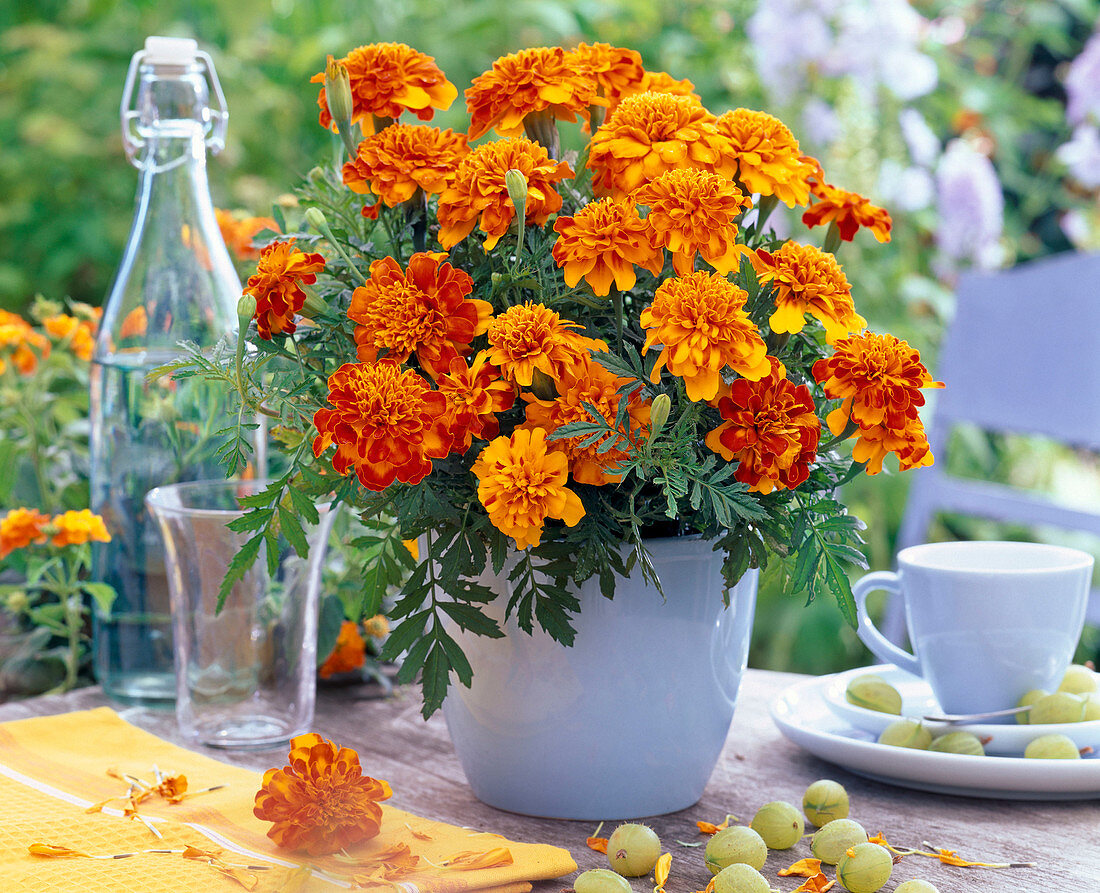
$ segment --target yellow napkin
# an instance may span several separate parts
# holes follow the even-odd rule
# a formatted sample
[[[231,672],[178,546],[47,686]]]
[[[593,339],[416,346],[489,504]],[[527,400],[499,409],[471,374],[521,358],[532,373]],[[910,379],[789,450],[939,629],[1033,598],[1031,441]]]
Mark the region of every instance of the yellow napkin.
[[[409,893],[464,893],[470,891],[521,893],[531,889],[530,881],[557,878],[577,869],[568,851],[547,845],[514,842],[495,835],[428,820],[384,805],[381,835],[349,850],[355,865],[332,856],[313,858],[278,848],[266,835],[271,825],[254,817],[252,808],[262,775],[182,749],[123,721],[109,707],[0,724],[0,800],[5,806],[5,833],[0,836],[0,890],[133,890],[142,893],[192,891],[241,891],[254,882],[254,891],[332,891],[347,887],[347,878],[369,874],[372,855],[403,842],[421,859],[417,870],[397,881]],[[108,768],[151,781],[154,765],[164,774],[185,774],[190,792],[220,784],[225,787],[171,804],[157,796],[141,802],[138,812],[164,834],[161,841],[142,823],[118,814],[123,801],[112,801],[104,812],[86,813],[87,806],[125,793],[125,783],[107,775]],[[143,853],[122,859],[87,858],[155,849],[181,849],[185,846],[221,852],[220,861],[244,872],[244,885],[203,862],[174,854]],[[487,852],[503,847],[512,855],[511,864],[472,870],[436,868],[461,852]],[[87,855],[48,858],[29,854],[31,844],[61,845]],[[323,873],[304,881],[297,868],[305,863]]]

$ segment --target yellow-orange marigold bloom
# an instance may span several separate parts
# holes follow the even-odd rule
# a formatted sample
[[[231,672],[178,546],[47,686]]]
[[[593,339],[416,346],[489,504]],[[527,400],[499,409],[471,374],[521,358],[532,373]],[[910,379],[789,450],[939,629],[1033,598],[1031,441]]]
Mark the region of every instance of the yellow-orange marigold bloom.
[[[75,356],[84,361],[90,361],[93,353],[95,337],[95,324],[88,320],[80,320],[75,317],[65,314],[58,314],[47,318],[42,321],[43,327],[52,336],[67,346]]]
[[[278,233],[278,226],[274,219],[267,217],[238,217],[231,212],[220,209],[214,209],[220,232],[231,253],[240,260],[254,260],[260,256],[260,249],[252,246],[252,242],[257,233],[266,229]]]
[[[76,511],[70,510],[52,518],[50,526],[54,531],[50,539],[54,546],[78,545],[93,541],[108,542],[112,539],[106,528],[103,518],[87,509]]]
[[[330,679],[334,674],[350,672],[359,668],[365,664],[365,642],[361,635],[357,624],[352,621],[344,620],[341,625],[333,651],[328,655],[318,671],[322,679]]]
[[[296,328],[295,315],[301,310],[306,298],[302,285],[316,282],[316,273],[324,269],[325,259],[318,253],[306,253],[297,248],[294,239],[286,241],[275,241],[261,251],[256,273],[248,279],[244,294],[253,296],[257,303],[255,317],[258,334],[267,341],[274,335],[294,332]]]
[[[900,471],[905,471],[934,464],[934,458],[929,445],[922,422],[918,416],[913,415],[906,418],[905,428],[894,430],[883,425],[861,426],[858,431],[858,437],[853,447],[853,459],[866,465],[867,474],[880,473],[885,456],[892,451],[898,458]]]
[[[677,274],[684,275],[693,271],[697,252],[720,273],[727,274],[739,268],[741,255],[750,252],[744,245],[737,243],[738,219],[752,201],[734,183],[719,175],[692,168],[680,168],[664,173],[640,187],[632,196],[636,202],[650,207],[645,222],[655,244],[667,248],[672,254],[673,266]]]
[[[796,385],[787,379],[783,365],[770,357],[770,372],[758,381],[739,378],[731,384],[728,395],[718,400],[718,410],[724,421],[706,436],[706,445],[727,460],[739,462],[734,478],[749,485],[751,490],[767,494],[776,488],[793,490],[808,478],[810,465],[815,458],[821,429],[811,393],[805,385]]]
[[[671,373],[684,379],[689,399],[694,401],[711,400],[717,395],[722,381],[721,371],[727,367],[747,378],[756,380],[768,374],[770,365],[763,339],[743,308],[748,294],[717,273],[695,272],[683,277],[667,279],[655,292],[653,304],[641,312],[641,326],[647,330],[644,351],[658,344],[663,348],[652,372],[652,380],[658,383],[663,366]]]
[[[575,526],[586,513],[578,495],[567,487],[568,461],[564,452],[548,449],[544,429],[518,429],[509,437],[497,437],[482,452],[471,469],[479,480],[478,496],[494,526],[507,535],[513,537],[519,550],[539,545],[546,519],[560,519],[569,527]]]
[[[368,282],[354,290],[347,314],[356,325],[354,336],[360,362],[373,362],[384,349],[388,358],[403,362],[414,354],[426,370],[446,369],[453,358],[468,353],[470,342],[488,328],[493,309],[489,302],[467,298],[473,288],[471,276],[442,260],[444,255],[419,251],[410,258],[407,269],[403,269],[391,256],[372,262]]]
[[[291,739],[287,765],[280,769],[270,769],[264,774],[261,788],[255,796],[254,814],[258,819],[275,823],[267,834],[278,846],[293,850],[305,849],[312,856],[330,854],[378,836],[383,817],[380,802],[393,795],[387,782],[364,775],[356,752],[311,733]]]
[[[452,358],[447,372],[438,378],[438,390],[447,400],[446,426],[453,436],[452,452],[464,453],[471,445],[473,437],[489,441],[499,434],[499,424],[496,414],[511,408],[515,401],[515,386],[501,378],[499,369],[488,361],[488,351],[480,351],[469,365],[461,358]]]
[[[536,369],[555,381],[580,373],[592,350],[607,351],[607,343],[578,334],[579,324],[563,319],[540,303],[527,303],[513,306],[492,320],[488,329],[489,361],[500,368],[506,377],[522,386],[531,386]]]
[[[26,547],[32,543],[40,543],[45,541],[44,527],[50,521],[49,516],[36,510],[23,507],[10,510],[0,521],[0,559],[6,556],[13,550]]]
[[[447,110],[457,96],[457,89],[446,77],[436,64],[434,58],[401,43],[376,43],[358,47],[339,60],[348,70],[353,102],[351,122],[363,122],[365,132],[374,132],[372,117],[395,120],[408,109],[422,120],[431,120],[435,109]],[[322,86],[318,99],[321,127],[330,128],[333,124],[328,108],[326,93]],[[324,71],[311,78],[311,83],[324,83]]]
[[[524,131],[524,119],[529,115],[540,113],[556,119],[575,121],[578,114],[587,121],[589,105],[605,103],[597,97],[597,83],[579,57],[558,47],[534,47],[500,57],[493,64],[490,70],[475,78],[465,93],[470,119],[469,138],[476,139],[493,129],[501,136],[509,137],[518,136]]]
[[[721,141],[713,115],[692,98],[669,94],[642,93],[625,97],[593,136],[589,146],[588,166],[593,172],[593,186],[599,195],[627,196],[644,183],[676,168],[693,167],[709,170],[719,161]]]
[[[802,215],[803,222],[808,228],[835,222],[842,240],[851,241],[861,226],[869,228],[880,243],[890,242],[892,222],[888,212],[857,193],[843,190],[822,182],[813,182],[812,192],[816,200]]]
[[[382,614],[377,614],[363,621],[363,630],[366,635],[373,638],[381,638],[389,634],[390,628],[388,619]],[[414,555],[414,558],[418,557]]]
[[[689,79],[678,80],[668,73],[663,71],[656,72],[646,71],[641,81],[638,85],[638,92],[650,92],[691,97],[698,102],[702,102],[701,96],[695,93],[695,84]]]
[[[619,389],[628,384],[628,380],[616,376],[596,361],[588,361],[579,376],[558,384],[559,395],[554,400],[543,400],[528,392],[521,395],[528,404],[523,429],[544,429],[548,435],[571,422],[592,420],[585,405],[595,408],[611,426],[623,436],[611,448],[600,449],[612,435],[608,434],[594,443],[582,446],[585,437],[575,437],[552,441],[550,449],[561,449],[568,456],[570,472],[575,482],[596,485],[620,482],[623,476],[614,472],[615,467],[630,456],[637,435],[646,436],[649,424],[650,403],[639,399],[640,386],[628,394],[627,425],[616,429],[616,420],[621,398]]]
[[[583,276],[597,296],[607,296],[613,283],[619,290],[628,290],[636,284],[635,264],[649,270],[655,276],[660,274],[663,264],[663,252],[653,244],[646,223],[639,217],[634,201],[605,198],[585,205],[572,216],[559,216],[553,226],[559,236],[553,248],[553,256],[559,267],[564,267],[564,281],[571,287],[575,287]]]
[[[480,221],[480,230],[487,235],[483,246],[490,251],[508,230],[515,215],[515,208],[508,194],[505,177],[508,170],[517,169],[523,174],[528,184],[525,223],[541,225],[562,207],[562,199],[553,185],[574,174],[568,163],[553,161],[541,145],[519,136],[483,144],[462,158],[454,175],[439,197],[437,212],[441,227],[438,237],[441,245],[448,250],[467,236]]]
[[[614,47],[606,43],[587,44],[582,42],[575,49],[574,54],[581,64],[586,67],[597,84],[599,95],[604,96],[614,105],[623,94],[638,92],[646,73],[639,53],[631,49]]]
[[[128,312],[121,322],[119,333],[119,338],[124,340],[129,338],[145,336],[148,326],[148,314],[144,306],[134,308]]]
[[[373,364],[344,364],[329,377],[328,405],[314,413],[314,424],[319,432],[312,445],[316,457],[333,444],[337,445],[332,465],[342,476],[353,468],[364,487],[380,492],[395,481],[416,485],[432,471],[431,459],[442,458],[448,454],[452,438],[445,424],[447,401],[443,395],[430,389],[428,383],[413,370],[403,370],[395,360],[383,360]]]
[[[789,129],[778,119],[764,112],[740,108],[725,113],[717,118],[717,129],[726,141],[719,173],[732,177],[736,176],[749,192],[763,195],[774,195],[789,207],[807,204],[812,180],[818,171],[818,164],[801,153],[798,143]]]
[[[48,339],[17,314],[0,309],[0,374],[7,368],[3,357],[8,358],[16,369],[22,374],[28,375],[34,372],[40,359],[46,358],[50,352],[50,344]]]
[[[343,181],[354,192],[364,194],[374,192],[389,208],[411,199],[419,188],[429,195],[441,192],[463,156],[469,153],[466,137],[449,129],[444,131],[434,127],[394,124],[360,142],[356,159],[344,164],[342,171]]]
[[[772,329],[776,333],[796,333],[802,331],[807,312],[824,325],[827,343],[831,343],[865,327],[867,321],[855,311],[848,281],[834,256],[815,247],[788,241],[775,252],[759,249],[749,256],[761,284],[771,283],[775,290],[776,309],[768,321]]]

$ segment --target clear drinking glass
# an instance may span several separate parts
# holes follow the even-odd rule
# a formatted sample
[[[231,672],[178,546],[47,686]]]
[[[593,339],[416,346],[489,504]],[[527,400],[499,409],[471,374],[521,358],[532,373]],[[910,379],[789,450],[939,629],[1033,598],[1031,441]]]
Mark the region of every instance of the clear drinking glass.
[[[310,730],[314,715],[318,600],[324,556],[335,512],[319,505],[320,523],[305,527],[310,547],[308,557],[302,559],[282,537],[276,573],[269,574],[263,550],[255,563],[231,589],[220,612],[217,608],[219,590],[229,564],[253,533],[235,533],[226,524],[243,515],[239,500],[263,490],[266,481],[203,481],[159,487],[148,493],[145,502],[163,534],[173,622],[177,720],[183,734],[201,743],[221,747],[274,747]]]

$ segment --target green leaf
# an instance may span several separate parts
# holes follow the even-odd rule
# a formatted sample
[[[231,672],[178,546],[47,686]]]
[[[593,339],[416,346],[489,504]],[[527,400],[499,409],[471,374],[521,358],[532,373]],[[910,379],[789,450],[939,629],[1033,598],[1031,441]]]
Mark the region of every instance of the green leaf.
[[[441,602],[438,607],[443,611],[461,628],[479,635],[494,638],[499,638],[504,636],[497,622],[472,605],[460,602]]]
[[[306,558],[309,553],[309,544],[301,525],[296,515],[280,503],[278,511],[282,533],[300,557]]]
[[[266,537],[262,532],[256,534],[245,543],[237,554],[231,559],[220,585],[215,614],[220,613],[224,606],[226,600],[236,583],[243,579],[245,575],[254,564],[258,556],[260,546]]]
[[[345,615],[343,605],[339,597],[332,595],[326,595],[321,600],[318,617],[316,658],[318,667],[322,664],[332,652],[335,647]]]
[[[91,595],[101,615],[105,617],[109,617],[111,612],[111,607],[117,596],[115,589],[110,584],[91,582],[83,582],[80,587],[90,595]]]
[[[430,717],[442,704],[447,692],[450,683],[449,672],[451,668],[445,650],[439,646],[432,648],[424,663],[421,679],[424,700],[422,714],[425,719]]]
[[[430,608],[411,615],[394,626],[382,649],[380,656],[383,661],[393,661],[408,649],[411,655],[414,641],[428,641],[422,637],[428,620],[432,613]],[[410,656],[406,655],[405,662],[409,661]]]

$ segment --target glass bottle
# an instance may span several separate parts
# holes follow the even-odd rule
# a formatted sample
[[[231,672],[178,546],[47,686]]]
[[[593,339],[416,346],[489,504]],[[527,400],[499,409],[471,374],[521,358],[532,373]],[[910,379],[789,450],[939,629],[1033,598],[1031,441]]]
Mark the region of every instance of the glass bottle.
[[[175,697],[170,609],[161,538],[143,503],[144,494],[156,485],[226,476],[216,452],[226,439],[217,433],[233,423],[225,414],[225,393],[208,379],[148,375],[151,371],[181,356],[179,341],[190,341],[206,349],[237,330],[236,303],[243,290],[218,227],[207,181],[206,152],[223,149],[228,111],[210,57],[191,40],[151,36],[131,61],[121,107],[123,143],[129,160],[140,171],[132,229],[105,305],[93,358],[91,388],[91,504],[104,518],[113,540],[95,548],[92,577],[113,585],[118,595],[108,614],[96,610],[93,622],[93,666],[106,695],[120,704],[170,707]]]

